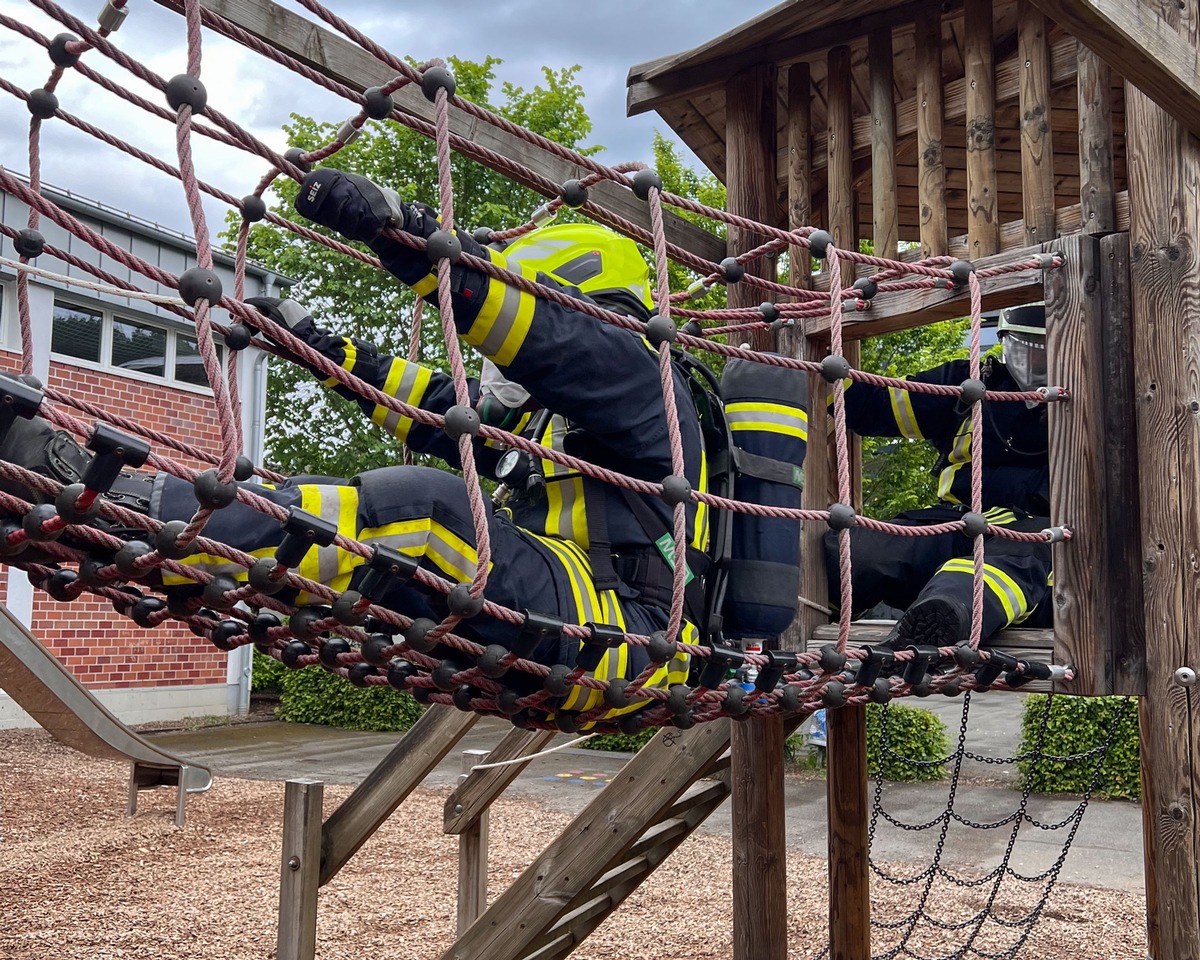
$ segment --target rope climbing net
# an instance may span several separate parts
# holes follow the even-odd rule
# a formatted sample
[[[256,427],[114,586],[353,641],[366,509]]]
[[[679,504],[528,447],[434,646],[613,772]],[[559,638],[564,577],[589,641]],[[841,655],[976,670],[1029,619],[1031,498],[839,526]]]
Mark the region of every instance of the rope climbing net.
[[[313,0],[300,4],[393,70],[395,79],[362,93],[316,72],[192,0],[180,0],[187,36],[186,71],[168,81],[124,53],[109,38],[126,17],[126,0],[109,0],[93,29],[49,0],[30,1],[70,32],[51,38],[4,14],[0,25],[47,49],[53,67],[44,86],[27,91],[0,76],[0,86],[30,111],[28,179],[0,167],[0,187],[30,207],[26,228],[2,227],[19,256],[4,263],[16,271],[24,376],[1,388],[10,416],[35,414],[87,440],[96,457],[82,484],[63,485],[13,463],[0,463],[0,476],[36,492],[42,503],[0,492],[0,506],[11,518],[0,531],[0,553],[60,601],[95,592],[147,630],[175,618],[225,651],[249,644],[292,667],[324,666],[361,686],[393,686],[426,701],[510,716],[525,725],[597,730],[670,724],[685,727],[722,716],[792,714],[911,695],[1020,687],[1032,679],[1070,679],[1069,671],[981,648],[985,536],[1045,544],[1070,537],[1061,526],[1027,533],[989,523],[982,510],[982,401],[1044,403],[1068,398],[1062,387],[1020,393],[987,390],[980,378],[982,283],[1003,273],[1054,269],[1062,260],[1053,253],[986,270],[948,257],[902,262],[837,247],[828,233],[812,228],[783,230],[670,194],[643,164],[604,165],[525,130],[454,94],[454,78],[441,62],[415,67],[394,56]],[[269,210],[263,196],[280,178],[296,180],[356,138],[368,121],[403,123],[435,142],[442,232],[456,225],[451,156],[460,152],[550,196],[546,213],[568,205],[653,250],[657,313],[647,324],[539,285],[486,259],[429,248],[427,242],[392,227],[389,238],[427,253],[437,269],[437,298],[458,408],[470,408],[466,368],[454,322],[452,260],[520,290],[643,335],[658,353],[674,475],[657,484],[609,470],[493,426],[460,427],[452,410],[444,417],[385,395],[244,303],[248,231],[259,221],[377,268],[377,258]],[[487,508],[474,455],[476,437],[521,450],[598,480],[673,503],[675,556],[686,552],[688,500],[733,513],[825,524],[839,532],[841,597],[838,640],[818,652],[746,655],[759,674],[753,692],[729,681],[729,661],[721,647],[682,642],[686,564],[677,564],[667,627],[658,633],[621,635],[501,606],[487,598],[491,548]],[[250,345],[297,360],[379,407],[456,438],[472,510],[477,562],[470,582],[456,583],[341,533],[322,535],[299,511],[283,509],[240,481],[285,479],[243,457],[235,352]],[[220,454],[211,454],[97,404],[34,380],[29,284],[43,255],[94,276],[93,288],[154,301],[192,325],[220,424]],[[786,509],[694,491],[675,497],[685,471],[672,372],[673,347],[818,375],[832,389],[838,501],[826,509]],[[918,527],[883,522],[854,512],[844,394],[846,381],[960,398],[971,415],[971,509],[954,522]],[[899,668],[883,672],[870,651],[849,645],[852,603],[850,529],[856,525],[899,536],[935,536],[958,530],[974,541],[974,588],[970,647],[893,654]],[[49,120],[68,124],[182,182],[195,238],[197,265],[177,277],[116,244],[48,198],[41,187],[38,136]],[[330,142],[315,150],[278,153],[209,103],[201,78],[202,27],[215,31],[349,101],[355,110]],[[958,387],[900,380],[853,369],[843,356],[845,315],[888,293],[941,288],[970,292],[970,378]],[[520,650],[495,651],[455,631],[470,615],[500,618],[538,639],[554,632],[589,649],[619,642],[646,648],[649,664],[618,690],[578,666],[547,667]],[[177,163],[173,166],[68,112],[54,91],[69,70],[176,127]],[[159,522],[103,497],[121,470],[146,466],[193,483],[199,507],[189,521]],[[663,217],[667,206],[767,239],[750,251],[714,264],[667,240]],[[521,138],[585,172],[563,185],[451,131],[454,112]],[[260,158],[269,169],[251,193],[239,199],[200,180],[193,162],[194,138],[205,137]],[[212,516],[235,500],[280,522],[285,537],[273,557],[252,556],[204,534]],[[714,340],[828,319],[830,355],[814,363]],[[222,291],[202,201],[205,193],[241,213],[233,292]],[[414,620],[375,601],[398,575],[446,595],[451,615],[440,623]],[[178,298],[154,298],[136,284],[47,242],[39,230],[43,217],[150,282],[178,290]],[[354,590],[336,591],[299,570],[307,550],[333,545],[370,568]],[[749,266],[783,253],[823,260],[831,289],[824,292],[757,276]],[[699,310],[687,306],[694,293],[722,283],[752,287],[764,300],[760,307]],[[588,191],[602,182],[630,191],[648,206],[650,230],[599,204]],[[151,102],[88,67],[84,54],[102,54],[163,95],[165,105]],[[649,680],[681,652],[703,665],[692,684],[666,688]],[[200,584],[200,596],[158,596],[139,582],[155,569]],[[601,706],[569,716],[553,713],[553,701],[576,686],[606,693]],[[432,123],[398,109],[392,95],[412,84],[434,104]],[[244,579],[206,573],[179,562],[195,551],[222,559],[244,571]],[[690,292],[670,290],[668,262],[677,262],[703,278]],[[616,721],[605,719],[614,698],[647,706]],[[534,692],[505,683],[506,671],[542,681]],[[847,286],[841,280],[847,260],[871,275]],[[300,609],[278,598],[284,586],[308,600]],[[196,471],[166,452],[210,465]],[[510,239],[536,227],[532,224],[491,238]],[[218,306],[234,319],[227,325],[213,317]]]

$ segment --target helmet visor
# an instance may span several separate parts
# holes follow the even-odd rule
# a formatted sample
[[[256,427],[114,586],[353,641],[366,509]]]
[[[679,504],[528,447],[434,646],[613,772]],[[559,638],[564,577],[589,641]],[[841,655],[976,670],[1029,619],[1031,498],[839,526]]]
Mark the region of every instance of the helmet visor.
[[[1045,341],[1043,336],[1009,330],[1004,337],[1003,350],[1003,359],[1007,368],[1022,390],[1034,390],[1047,386],[1047,365]]]

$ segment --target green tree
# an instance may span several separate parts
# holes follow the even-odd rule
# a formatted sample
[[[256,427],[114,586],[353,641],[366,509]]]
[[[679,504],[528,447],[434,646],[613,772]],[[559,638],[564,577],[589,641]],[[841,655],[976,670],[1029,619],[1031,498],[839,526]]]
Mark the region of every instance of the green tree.
[[[285,231],[261,224],[250,231],[249,256],[280,274],[298,280],[291,293],[323,326],[376,343],[385,352],[407,356],[413,323],[414,295],[390,275]],[[357,406],[321,388],[312,376],[292,363],[271,360],[266,425],[269,464],[285,474],[311,473],[350,476],[360,471],[399,462],[402,446],[361,416]],[[584,91],[576,79],[579,66],[543,70],[543,81],[530,90],[504,82],[497,94],[495,69],[502,61],[490,57],[479,63],[450,57],[459,95],[578,152],[590,154],[603,148],[583,145],[593,128],[584,106]],[[339,151],[328,163],[392,187],[404,198],[440,206],[434,142],[400,124],[368,122],[358,140]],[[481,225],[502,229],[524,223],[545,198],[457,153],[452,161],[455,224],[468,229]],[[332,141],[339,126],[295,114],[284,128],[289,144],[310,150]],[[426,365],[445,369],[446,353],[437,312],[427,308],[420,332],[420,360]],[[291,204],[299,185],[281,180],[272,188],[271,208],[292,220],[297,217]],[[232,217],[224,239],[236,237],[237,223]],[[466,360],[473,370],[479,360],[466,350]]]

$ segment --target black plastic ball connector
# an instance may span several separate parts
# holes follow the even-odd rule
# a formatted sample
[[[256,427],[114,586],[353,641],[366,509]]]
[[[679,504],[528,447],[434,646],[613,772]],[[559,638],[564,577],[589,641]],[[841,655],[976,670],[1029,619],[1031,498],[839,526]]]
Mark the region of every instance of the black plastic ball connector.
[[[845,685],[839,681],[830,681],[822,690],[821,694],[822,702],[826,708],[838,708],[844,706],[846,702],[845,695]]]
[[[51,520],[57,520],[59,516],[54,504],[45,503],[33,506],[22,518],[22,528],[31,541],[37,542],[58,540],[66,528],[58,525],[57,529],[45,530],[44,525]]]
[[[973,670],[979,666],[981,659],[978,651],[965,644],[960,644],[954,648],[953,657],[956,665],[963,670]]]
[[[744,277],[746,270],[744,265],[735,257],[726,257],[719,263],[719,271],[725,283],[729,284],[738,282]]]
[[[424,686],[415,686],[415,685],[406,690],[418,704],[427,704],[431,702],[432,695],[435,691],[432,687]]]
[[[228,329],[223,338],[226,346],[231,352],[239,352],[247,348],[252,341],[252,331],[247,325],[235,321]]]
[[[777,305],[773,303],[764,301],[759,305],[758,309],[763,322],[772,323],[779,321],[780,317],[780,313]]]
[[[620,677],[609,680],[603,694],[603,699],[606,705],[612,709],[624,709],[631,705],[626,693],[630,684],[629,680]]]
[[[331,614],[339,623],[348,626],[360,626],[365,622],[367,615],[365,609],[359,613],[356,609],[363,599],[362,594],[355,590],[346,590],[337,597],[331,608]]]
[[[83,483],[65,485],[55,498],[55,508],[58,515],[68,523],[87,523],[99,514],[102,505],[99,499],[94,499],[86,509],[79,509],[76,505],[79,498],[85,493],[86,489]]]
[[[48,46],[48,53],[53,63],[57,66],[65,68],[73,67],[78,61],[80,57],[80,53],[72,53],[67,49],[67,45],[74,42],[78,42],[78,38],[71,33],[60,33],[53,38]]]
[[[123,616],[127,616],[133,604],[143,596],[142,591],[130,586],[125,586],[120,588],[116,596],[110,598],[111,605],[114,611]]]
[[[576,670],[572,667],[562,663],[551,666],[550,671],[543,680],[543,689],[553,697],[564,697],[570,694],[573,687],[572,677]]]
[[[794,713],[800,710],[802,699],[802,692],[799,686],[789,683],[783,685],[779,690],[777,704],[780,710],[784,713]]]
[[[963,535],[969,538],[986,535],[988,531],[988,520],[983,514],[971,511],[963,514]]]
[[[130,616],[136,624],[144,629],[153,629],[158,623],[153,619],[153,615],[160,613],[166,609],[166,603],[159,598],[152,596],[145,596],[134,603],[130,611]]]
[[[447,606],[451,614],[466,619],[476,616],[484,609],[485,599],[482,594],[476,597],[470,593],[470,584],[461,583],[451,589],[447,596]]]
[[[664,631],[655,631],[649,635],[646,650],[648,656],[651,661],[657,663],[665,663],[676,656],[677,650],[675,642],[668,638]]]
[[[296,637],[303,640],[314,640],[322,634],[324,630],[317,624],[329,618],[330,614],[329,608],[321,605],[306,605],[298,608],[289,619],[289,628]]]
[[[523,710],[517,703],[526,696],[519,691],[514,689],[506,688],[499,693],[497,697],[497,709],[503,714],[514,717]]]
[[[360,653],[365,661],[376,666],[386,666],[391,659],[389,651],[395,645],[392,637],[386,634],[374,633],[366,637],[360,644]]]
[[[951,263],[949,267],[949,271],[953,279],[954,285],[961,286],[968,283],[971,275],[975,272],[975,266],[969,260],[956,260]]]
[[[961,678],[953,677],[941,686],[940,691],[944,696],[952,698],[961,695],[963,691]]]
[[[678,330],[673,320],[669,317],[657,314],[645,322],[645,338],[656,348],[665,342],[672,343],[676,341],[678,334]]]
[[[503,662],[509,655],[509,649],[497,644],[490,644],[477,659],[477,668],[483,676],[493,679],[498,679],[504,676],[511,668]]]
[[[823,260],[827,256],[829,247],[833,245],[833,237],[829,232],[822,230],[817,230],[808,236],[810,255],[816,259]]]
[[[845,504],[836,503],[830,505],[829,510],[828,524],[831,529],[836,530],[849,529],[855,526],[857,521],[857,516],[853,507]]]
[[[366,89],[363,94],[364,98],[363,110],[369,118],[376,120],[384,120],[391,116],[394,109],[394,100],[389,94],[385,93],[381,87],[375,86]]]
[[[342,637],[332,637],[322,643],[318,651],[318,659],[323,666],[332,669],[337,669],[341,665],[340,657],[351,653],[351,646],[348,640]]]
[[[453,705],[458,709],[464,712],[471,712],[472,706],[472,701],[480,696],[481,691],[477,688],[469,684],[464,683],[455,687],[451,694],[451,700]]]
[[[387,680],[390,687],[399,690],[404,690],[409,680],[420,672],[418,668],[410,662],[396,657],[388,663]]]
[[[327,547],[333,543],[337,533],[336,523],[291,506],[288,511],[288,517],[281,523],[285,534],[275,551],[275,557],[278,562],[289,568],[297,568],[312,546]]]
[[[0,556],[9,557],[14,556],[24,551],[29,545],[30,541],[23,535],[15,541],[10,541],[10,537],[14,534],[22,533],[22,528],[17,521],[10,519],[0,520]]]
[[[830,384],[834,384],[848,377],[852,368],[850,362],[842,355],[828,355],[822,359],[820,372],[823,379]]]
[[[59,602],[70,602],[78,597],[82,588],[79,576],[76,571],[68,569],[60,569],[54,571],[46,580],[44,587],[45,591],[55,600]]]
[[[205,86],[199,78],[188,74],[180,74],[171,78],[167,83],[164,91],[167,102],[173,110],[178,110],[185,105],[191,108],[193,114],[201,113],[205,109],[207,102],[207,92]]]
[[[267,207],[265,201],[259,196],[253,194],[242,197],[241,204],[242,215],[244,220],[251,223],[258,222],[264,219],[267,213]]]
[[[665,704],[669,712],[675,717],[690,714],[692,707],[689,699],[694,692],[692,688],[683,683],[670,687]]]
[[[460,240],[454,232],[443,230],[437,230],[427,238],[425,250],[429,260],[435,264],[442,260],[447,260],[452,264],[456,264],[462,256],[462,245]]]
[[[624,715],[618,718],[617,723],[618,730],[626,736],[631,736],[640,732],[644,725],[642,718],[636,713]]]
[[[201,267],[192,267],[179,276],[178,293],[187,305],[194,308],[202,300],[213,306],[219,305],[224,291],[219,277],[211,270]]]
[[[367,679],[379,675],[376,666],[366,663],[357,663],[350,666],[347,673],[347,678],[352,685],[361,688],[365,688],[369,686]]]
[[[631,179],[631,190],[637,198],[645,201],[649,199],[652,190],[662,191],[663,183],[656,171],[650,168],[646,168],[636,172]]]
[[[721,705],[722,711],[727,715],[733,717],[739,717],[745,714],[750,709],[749,696],[746,690],[740,686],[730,686],[727,690]]]
[[[13,241],[13,245],[18,256],[33,259],[37,258],[44,252],[45,240],[43,235],[37,229],[25,228],[21,230]]]
[[[269,633],[272,629],[278,629],[282,627],[282,621],[279,616],[268,612],[259,612],[250,622],[247,627],[247,632],[250,638],[259,647],[269,647],[272,642]]]
[[[431,673],[432,682],[437,689],[443,692],[452,692],[458,683],[455,678],[466,669],[462,664],[452,659],[444,659]]]
[[[30,91],[27,107],[31,115],[38,120],[46,120],[54,117],[59,107],[59,102],[57,97],[54,93],[43,88],[38,88]]]
[[[205,609],[200,609],[188,624],[189,631],[198,637],[207,638],[217,616],[213,611]]]
[[[579,717],[579,713],[575,711],[560,711],[555,714],[554,718],[555,726],[560,732],[568,734],[573,734],[579,731],[582,725]]]
[[[880,677],[874,683],[869,694],[870,701],[877,704],[887,704],[892,698],[890,681],[884,677]]]
[[[839,673],[846,667],[847,657],[845,653],[838,650],[835,644],[827,644],[822,646],[820,653],[820,666],[823,673],[832,674]]]
[[[202,593],[202,601],[205,605],[217,610],[227,610],[236,605],[237,600],[229,598],[227,594],[237,590],[240,586],[237,580],[227,574],[216,574],[204,585]]]
[[[165,558],[171,560],[180,560],[190,555],[195,549],[194,542],[190,542],[185,546],[178,546],[177,541],[187,528],[188,522],[181,520],[174,520],[164,523],[155,536],[154,548]]]
[[[238,488],[235,481],[221,481],[216,468],[211,468],[198,474],[194,482],[193,491],[195,498],[201,506],[214,510],[223,508],[234,502],[237,498]]]
[[[443,430],[451,439],[456,441],[464,435],[474,437],[478,435],[481,422],[478,412],[472,407],[457,404],[450,407],[445,413]]]
[[[233,640],[245,632],[245,625],[239,620],[223,620],[213,628],[210,634],[210,640],[217,649],[228,652],[234,649],[238,646]]]
[[[960,404],[964,407],[968,407],[984,399],[986,392],[986,386],[983,381],[977,378],[968,378],[962,382]]]
[[[87,445],[95,454],[84,473],[81,481],[89,490],[107,492],[123,468],[137,469],[145,463],[150,451],[149,443],[144,440],[127,435],[104,423],[97,423],[87,441]]]
[[[439,625],[430,618],[416,618],[404,632],[404,643],[412,650],[419,653],[428,653],[435,647],[438,641],[427,636]]]
[[[493,228],[484,226],[475,228],[472,232],[472,237],[476,242],[482,246],[486,246],[492,242]]]
[[[661,499],[671,507],[681,504],[685,504],[690,501],[692,490],[691,484],[686,477],[670,475],[663,479],[662,484]]]
[[[589,197],[587,188],[583,186],[579,179],[571,179],[564,182],[559,189],[559,194],[565,205],[571,208],[578,208],[587,203]]]
[[[286,576],[277,580],[272,579],[272,575],[279,565],[277,560],[273,558],[259,558],[248,570],[248,584],[258,592],[267,596],[275,595],[287,586]]]
[[[766,666],[760,668],[754,684],[755,690],[761,693],[769,693],[777,687],[784,676],[795,671],[797,664],[797,654],[791,651],[768,650],[764,651],[768,661]]]
[[[703,328],[695,319],[689,319],[679,331],[688,336],[699,338],[703,337],[704,333]]]
[[[1036,680],[1049,680],[1051,676],[1051,669],[1049,664],[1024,660],[1018,660],[1019,669],[1008,672],[1005,676],[1005,682],[1011,689],[1016,689]]]
[[[437,91],[444,89],[449,97],[453,97],[456,90],[456,79],[450,70],[443,66],[434,65],[429,67],[423,72],[421,84],[423,94],[431,102],[436,102]]]
[[[105,569],[111,565],[111,561],[97,557],[89,557],[80,562],[78,570],[80,580],[86,587],[94,587],[111,583],[113,577],[102,577],[100,571]],[[4,539],[3,528],[0,524],[0,545]]]
[[[308,644],[299,640],[291,640],[283,646],[280,652],[280,660],[287,668],[296,669],[301,666],[300,659],[311,655],[312,651]]]
[[[138,540],[132,540],[123,544],[114,555],[113,562],[122,575],[128,578],[137,578],[145,572],[137,567],[137,561],[153,552],[153,548],[148,543]]]
[[[285,160],[295,166],[302,172],[306,174],[312,171],[312,163],[303,158],[307,151],[299,147],[292,147],[285,151],[283,156]]]
[[[865,301],[872,301],[878,294],[878,286],[875,280],[867,277],[856,279],[851,288],[858,292],[858,299]]]

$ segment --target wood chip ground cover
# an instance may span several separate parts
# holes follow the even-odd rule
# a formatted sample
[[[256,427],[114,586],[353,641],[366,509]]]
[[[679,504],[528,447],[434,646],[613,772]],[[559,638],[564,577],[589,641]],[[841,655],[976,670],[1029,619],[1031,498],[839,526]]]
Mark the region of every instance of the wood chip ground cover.
[[[127,769],[122,764],[92,760],[60,746],[38,730],[0,732],[0,960],[112,960],[118,958],[257,960],[274,956],[283,784],[219,778],[210,793],[189,798],[187,828],[173,827],[174,790],[143,793],[136,819],[124,818]],[[318,956],[321,960],[436,959],[450,945],[454,924],[458,841],[440,833],[443,792],[419,791],[320,894]],[[723,838],[693,837],[573,954],[579,960],[725,960],[731,956],[731,849]],[[1121,892],[1059,884],[1017,957],[1054,957],[1058,960],[1126,960],[1145,956],[1144,899]],[[566,815],[517,799],[502,799],[492,808],[489,892],[499,893],[569,821]],[[789,856],[790,959],[815,957],[826,939],[827,894],[824,860]],[[961,923],[982,910],[992,890],[938,883],[930,893],[928,912],[947,924]],[[873,884],[873,908],[878,918],[901,918],[913,909],[921,888]],[[1038,907],[1035,886],[1005,883],[995,897],[993,911],[1010,924]],[[908,946],[920,956],[946,956],[962,945],[967,934],[923,925]],[[983,952],[1004,952],[1015,933],[1000,923],[984,922],[974,944]],[[349,793],[349,787],[325,786],[326,814]],[[873,944],[878,953],[892,942],[884,931]]]

